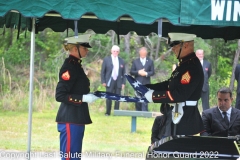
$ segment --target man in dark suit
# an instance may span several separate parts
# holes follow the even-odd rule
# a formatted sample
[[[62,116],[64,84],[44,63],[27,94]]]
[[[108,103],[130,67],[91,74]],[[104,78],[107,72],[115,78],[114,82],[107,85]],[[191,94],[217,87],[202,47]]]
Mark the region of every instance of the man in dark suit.
[[[238,64],[235,69],[235,78],[237,82],[237,95],[235,108],[240,109],[240,64]]]
[[[111,55],[104,58],[102,65],[101,72],[101,82],[104,87],[106,87],[106,92],[116,93],[117,94],[121,94],[121,90],[124,89],[125,84],[126,80],[124,75],[125,73],[125,64],[124,60],[119,57],[118,57],[120,50],[120,49],[117,45],[113,45],[111,51]],[[111,100],[106,99],[106,111],[105,115],[108,116],[109,116],[111,112],[111,108],[112,102]],[[114,109],[117,110],[119,109],[119,102],[115,100],[115,104]]]
[[[153,61],[149,58],[147,56],[148,52],[146,47],[141,47],[139,51],[140,58],[135,59],[132,63],[132,68],[131,66],[130,74],[134,75],[136,80],[140,82],[140,83],[144,85],[146,84],[150,84],[150,77],[154,75],[154,65]],[[146,103],[135,103],[136,112],[137,111],[148,111],[148,104]]]
[[[233,100],[232,95],[232,91],[228,88],[226,87],[222,87],[224,88],[219,89],[217,93],[217,96],[218,106],[215,107],[210,109],[205,110],[202,114],[202,118],[204,126],[205,131],[200,134],[203,136],[218,136],[223,137],[239,135],[240,133],[240,110],[236,109],[231,106]]]
[[[196,51],[196,55],[199,59],[202,65],[204,76],[204,81],[201,95],[202,105],[203,110],[209,109],[210,108],[209,103],[209,84],[208,80],[210,77],[212,72],[211,63],[206,60],[204,60],[204,51],[200,49]]]

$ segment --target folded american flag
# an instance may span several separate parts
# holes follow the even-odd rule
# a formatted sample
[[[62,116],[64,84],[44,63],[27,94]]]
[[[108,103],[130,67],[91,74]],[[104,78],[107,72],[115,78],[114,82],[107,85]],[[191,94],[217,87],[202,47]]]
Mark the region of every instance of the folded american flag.
[[[130,84],[138,94],[140,94],[141,97],[144,97],[145,93],[149,91],[150,89],[143,85],[141,83],[131,76],[127,74],[125,74],[125,76]]]
[[[128,96],[123,96],[118,94],[107,92],[99,91],[95,91],[97,92],[92,93],[96,96],[100,98],[104,98],[117,101],[122,102],[139,102],[144,103],[142,102],[148,103],[147,99],[145,98],[132,97]]]

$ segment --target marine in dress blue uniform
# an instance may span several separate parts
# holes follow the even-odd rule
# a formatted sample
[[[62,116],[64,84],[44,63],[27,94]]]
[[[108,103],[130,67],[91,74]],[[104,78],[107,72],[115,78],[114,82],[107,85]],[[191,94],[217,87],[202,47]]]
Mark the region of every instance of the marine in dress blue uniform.
[[[60,133],[60,155],[62,158],[62,160],[77,160],[81,159],[82,142],[84,134],[85,126],[87,124],[91,124],[92,122],[90,116],[88,107],[88,103],[92,102],[99,98],[94,95],[89,93],[90,91],[90,82],[85,73],[82,67],[81,58],[83,58],[87,55],[88,49],[92,47],[89,44],[89,35],[82,35],[78,37],[69,37],[64,40],[64,49],[69,52],[69,57],[65,59],[59,73],[59,81],[56,88],[56,93],[55,97],[58,102],[61,102],[56,118],[56,122],[58,123],[58,130]]]
[[[194,39],[195,35],[191,34],[179,33],[168,33],[171,41],[170,45],[177,58],[179,61],[179,66],[172,72],[171,77],[167,80],[163,82],[154,84],[147,84],[146,87],[152,89],[145,94],[146,99],[150,102],[159,103],[167,103],[171,105],[175,105],[177,104],[181,106],[183,111],[179,122],[177,122],[175,132],[176,135],[191,135],[199,133],[204,130],[203,125],[199,111],[198,112],[197,102],[200,98],[203,84],[203,73],[201,64],[199,60],[196,56],[194,52]],[[174,124],[171,123],[170,131],[168,127],[168,133],[165,133],[165,136],[173,135],[174,128]],[[174,114],[173,119],[174,121]]]

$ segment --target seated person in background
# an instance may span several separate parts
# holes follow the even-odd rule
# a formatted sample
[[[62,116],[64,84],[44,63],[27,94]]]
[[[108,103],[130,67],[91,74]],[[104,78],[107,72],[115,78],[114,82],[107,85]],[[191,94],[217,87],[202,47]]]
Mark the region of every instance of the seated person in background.
[[[217,101],[218,106],[203,111],[202,114],[202,118],[204,126],[205,131],[201,133],[201,136],[218,136],[223,137],[239,135],[240,133],[240,110],[236,109],[231,106],[233,100],[232,96],[232,92],[229,88],[225,87],[223,87],[217,91]]]
[[[163,127],[164,122],[166,118],[165,119],[164,115],[160,115],[162,116],[157,116],[154,121],[152,128],[151,140],[151,144],[155,142],[160,140],[162,136],[161,137],[161,133],[160,133]]]
[[[160,112],[164,115],[158,116],[156,117],[153,124],[152,129],[151,140],[151,144],[152,144],[157,141],[158,141],[163,138],[165,137],[163,136],[166,129],[166,123],[172,123],[170,122],[172,121],[168,122],[169,120],[167,121],[166,115],[168,114],[172,115],[171,114],[172,107],[171,107],[166,103],[162,103],[160,108]]]

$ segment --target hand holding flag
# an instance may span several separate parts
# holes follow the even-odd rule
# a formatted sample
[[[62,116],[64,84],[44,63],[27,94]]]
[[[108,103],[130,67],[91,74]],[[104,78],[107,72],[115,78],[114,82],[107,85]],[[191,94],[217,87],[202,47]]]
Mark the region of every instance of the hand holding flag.
[[[99,91],[95,91],[97,92],[92,93],[96,96],[100,98],[104,98],[117,101],[122,102],[139,102],[144,103],[142,102],[148,103],[147,99],[145,98],[132,97],[128,96],[123,96],[118,94],[107,92]]]

